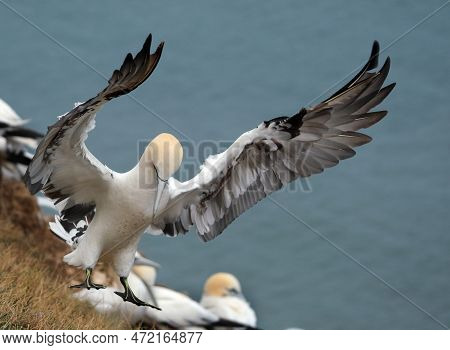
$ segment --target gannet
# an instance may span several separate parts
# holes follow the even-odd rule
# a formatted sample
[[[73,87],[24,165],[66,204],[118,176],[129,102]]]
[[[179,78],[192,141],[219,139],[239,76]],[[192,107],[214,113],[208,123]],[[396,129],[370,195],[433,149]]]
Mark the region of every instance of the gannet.
[[[218,314],[202,305],[185,294],[165,286],[155,284],[155,280],[156,272],[155,268],[148,264],[142,264],[133,268],[133,273],[143,281],[152,295],[152,300],[161,308],[161,312],[150,308],[145,308],[143,322],[151,325],[155,321],[175,329],[180,329],[203,328],[209,329],[226,328],[255,328],[248,322],[242,323],[236,318],[228,318]]]
[[[218,236],[236,218],[263,198],[299,177],[308,177],[355,155],[354,148],[370,142],[371,138],[357,131],[375,124],[386,115],[386,111],[368,112],[385,99],[395,85],[383,86],[391,64],[388,57],[380,71],[373,71],[378,64],[379,44],[374,42],[369,60],[356,76],[329,98],[312,107],[303,108],[292,116],[284,116],[265,121],[255,128],[244,133],[224,152],[207,158],[199,173],[190,180],[181,183],[171,176],[180,166],[184,154],[180,142],[170,134],[160,134],[147,145],[136,167],[125,173],[118,173],[105,166],[91,154],[84,144],[87,134],[94,126],[95,113],[109,100],[133,91],[149,77],[158,63],[163,47],[162,42],[154,53],[150,54],[151,34],[135,57],[128,53],[120,69],[114,71],[106,87],[95,96],[61,117],[49,130],[41,142],[25,176],[26,183],[32,193],[42,190],[59,205],[63,219],[75,222],[95,209],[95,216],[75,249],[63,258],[66,263],[84,268],[86,272],[86,283],[73,287],[104,288],[91,281],[90,274],[100,257],[111,261],[125,290],[119,294],[124,300],[140,305],[149,305],[135,296],[126,281],[132,267],[139,240],[144,231],[172,236],[187,232],[194,225],[203,241],[208,241]]]
[[[35,131],[24,126],[28,121],[23,119],[13,110],[11,106],[2,99],[0,99],[0,157],[2,161],[3,171],[12,178],[20,178],[24,175],[26,168],[30,163],[33,155],[29,152],[38,146],[38,140],[44,136]]]
[[[231,321],[247,326],[255,328],[257,320],[256,315],[254,311],[243,295],[240,283],[236,277],[229,273],[216,273],[209,277],[205,283],[202,297],[200,302],[202,306],[222,319],[225,319]]]
[[[148,324],[153,324],[155,321],[175,329],[184,329],[194,327],[209,327],[219,322],[219,318],[211,312],[202,307],[199,303],[188,296],[182,293],[165,286],[155,285],[151,285],[153,274],[151,267],[147,266],[137,266],[133,271],[148,287],[152,292],[154,296],[154,300],[161,309],[161,312],[150,308],[145,308],[143,321]]]

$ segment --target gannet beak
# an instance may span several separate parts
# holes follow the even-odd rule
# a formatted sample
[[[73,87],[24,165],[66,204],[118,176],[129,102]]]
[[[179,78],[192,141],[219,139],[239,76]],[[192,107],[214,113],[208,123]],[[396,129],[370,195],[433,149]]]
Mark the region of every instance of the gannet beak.
[[[153,214],[156,215],[158,211],[161,200],[165,187],[168,184],[164,181],[160,181],[162,180],[158,179],[157,192],[156,198],[153,210]]]
[[[154,306],[159,307],[158,303],[154,294],[152,286],[151,286],[146,283],[147,288],[153,305],[156,305]]]
[[[134,261],[134,265],[140,265],[154,267],[152,268],[159,269],[161,265],[153,261],[142,256],[136,256]]]
[[[246,300],[242,292],[235,289],[236,288],[232,288],[228,290],[228,294],[231,296],[233,296],[240,299],[245,300]]]

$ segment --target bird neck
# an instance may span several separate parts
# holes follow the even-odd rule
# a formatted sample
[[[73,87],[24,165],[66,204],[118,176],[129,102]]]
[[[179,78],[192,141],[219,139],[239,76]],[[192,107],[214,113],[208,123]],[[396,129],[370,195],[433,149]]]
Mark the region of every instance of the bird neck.
[[[141,158],[134,168],[129,171],[129,175],[139,188],[144,189],[153,189],[157,187],[158,183],[158,178],[156,169],[152,162],[147,160],[143,156]]]

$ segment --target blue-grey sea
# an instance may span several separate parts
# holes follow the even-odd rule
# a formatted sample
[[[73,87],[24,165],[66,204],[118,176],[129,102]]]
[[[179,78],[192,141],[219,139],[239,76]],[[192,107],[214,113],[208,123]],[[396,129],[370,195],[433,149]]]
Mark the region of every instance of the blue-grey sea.
[[[188,161],[197,165],[210,151],[197,147],[206,140],[227,142],[270,118],[295,113],[300,107],[316,103],[338,88],[368,57],[373,40],[380,40],[383,58],[389,55],[393,61],[388,82],[397,82],[397,86],[380,108],[389,110],[388,117],[367,131],[374,141],[358,149],[356,156],[293,188],[278,192],[241,216],[216,240],[204,244],[193,232],[178,238],[145,236],[140,246],[147,255],[162,264],[158,281],[199,299],[206,276],[218,271],[230,271],[240,279],[245,294],[256,311],[261,328],[280,329],[292,327],[308,329],[435,329],[450,325],[450,98],[450,5],[432,13],[446,1],[358,1],[354,0],[300,1],[216,1],[45,1],[1,0],[0,8],[0,96],[12,105],[20,115],[31,119],[31,126],[43,131],[76,102],[86,100],[102,88],[113,69],[119,66],[126,53],[139,50],[147,34],[153,33],[155,42],[165,40],[165,47],[159,66],[149,80],[129,97],[123,97],[108,104],[99,114],[96,127],[87,142],[92,152],[112,169],[123,172],[134,166],[138,157],[139,142],[146,142],[162,131],[173,133],[193,149]]]

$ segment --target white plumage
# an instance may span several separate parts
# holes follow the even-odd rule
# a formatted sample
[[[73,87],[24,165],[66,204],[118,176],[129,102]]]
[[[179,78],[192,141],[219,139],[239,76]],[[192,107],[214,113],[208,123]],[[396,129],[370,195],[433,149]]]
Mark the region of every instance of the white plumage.
[[[28,122],[28,120],[26,120],[20,117],[8,103],[2,99],[0,99],[0,118],[1,122],[5,123],[11,126],[22,126]]]
[[[160,311],[149,308],[145,309],[145,320],[150,324],[154,321],[168,325],[172,328],[181,329],[196,327],[210,327],[214,324],[219,321],[219,317],[206,309],[201,305],[186,295],[166,287],[156,285],[152,289],[159,307],[162,309]]]

